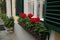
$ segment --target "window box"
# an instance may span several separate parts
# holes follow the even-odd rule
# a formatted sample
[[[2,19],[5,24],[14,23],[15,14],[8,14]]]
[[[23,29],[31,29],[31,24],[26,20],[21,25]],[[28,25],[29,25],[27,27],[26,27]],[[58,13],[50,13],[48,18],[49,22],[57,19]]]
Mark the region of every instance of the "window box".
[[[33,36],[38,40],[46,40],[47,36],[48,36],[49,32],[42,32],[38,33],[37,31],[35,32],[31,31],[34,29],[27,27],[25,27],[23,22],[19,21],[18,21],[20,26],[29,33]]]

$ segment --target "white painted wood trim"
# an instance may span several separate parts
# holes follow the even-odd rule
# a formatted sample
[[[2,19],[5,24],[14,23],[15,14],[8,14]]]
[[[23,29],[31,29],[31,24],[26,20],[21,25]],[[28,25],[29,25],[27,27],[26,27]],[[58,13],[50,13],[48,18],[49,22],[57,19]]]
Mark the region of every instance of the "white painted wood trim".
[[[24,13],[28,14],[28,0],[24,0]]]
[[[34,17],[37,17],[37,0],[34,0]]]
[[[7,10],[6,8],[7,14],[7,16],[9,17],[13,16],[10,14],[12,14],[11,7],[11,0],[6,0],[6,6]]]
[[[43,1],[40,0],[40,18],[44,17],[43,16]]]

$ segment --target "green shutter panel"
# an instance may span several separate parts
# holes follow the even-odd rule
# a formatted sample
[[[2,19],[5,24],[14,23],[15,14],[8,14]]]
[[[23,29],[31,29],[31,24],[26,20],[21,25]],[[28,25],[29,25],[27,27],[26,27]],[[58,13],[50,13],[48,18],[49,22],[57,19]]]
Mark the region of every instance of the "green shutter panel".
[[[45,26],[47,26],[49,28],[58,32],[60,32],[60,0],[45,0],[45,9],[44,16],[44,20]]]
[[[19,15],[20,12],[24,12],[24,0],[16,0],[16,15]]]

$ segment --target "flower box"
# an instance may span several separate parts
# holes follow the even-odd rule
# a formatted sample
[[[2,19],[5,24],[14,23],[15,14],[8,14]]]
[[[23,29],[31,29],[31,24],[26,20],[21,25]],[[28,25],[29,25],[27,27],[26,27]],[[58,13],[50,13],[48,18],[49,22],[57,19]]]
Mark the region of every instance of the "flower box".
[[[37,33],[39,32],[35,32],[31,31],[34,29],[27,27],[26,27],[23,25],[25,24],[19,21],[19,25],[25,30],[29,33],[37,39],[35,40],[46,40],[47,36],[49,36],[49,32],[43,32]],[[48,37],[48,39],[49,39],[49,38]]]
[[[24,13],[21,12],[19,17],[18,21],[22,28],[23,28],[29,33],[33,35],[31,36],[33,36],[38,40],[46,40],[47,37],[49,33],[47,28],[44,26],[42,22],[40,22],[40,18],[38,17],[33,17],[35,18],[31,17],[34,15],[30,13],[29,15],[28,13],[28,16]]]

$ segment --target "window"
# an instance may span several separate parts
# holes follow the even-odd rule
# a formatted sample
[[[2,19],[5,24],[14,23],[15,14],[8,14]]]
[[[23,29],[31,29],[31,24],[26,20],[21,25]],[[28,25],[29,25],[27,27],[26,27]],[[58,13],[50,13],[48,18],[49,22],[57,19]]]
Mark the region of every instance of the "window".
[[[37,0],[37,17],[41,16],[40,15],[40,0]]]
[[[40,17],[41,21],[44,21],[44,1],[42,0],[37,0],[37,16]]]
[[[42,0],[25,0],[24,7],[24,12],[27,13],[33,13],[34,17],[36,17],[34,16],[40,17],[41,20],[44,21],[43,17],[44,19],[43,15],[44,17],[43,10],[43,5],[44,1]],[[35,2],[36,2],[36,3],[35,4]]]
[[[28,1],[28,13],[30,13],[34,14],[34,1],[30,1],[32,0]]]

